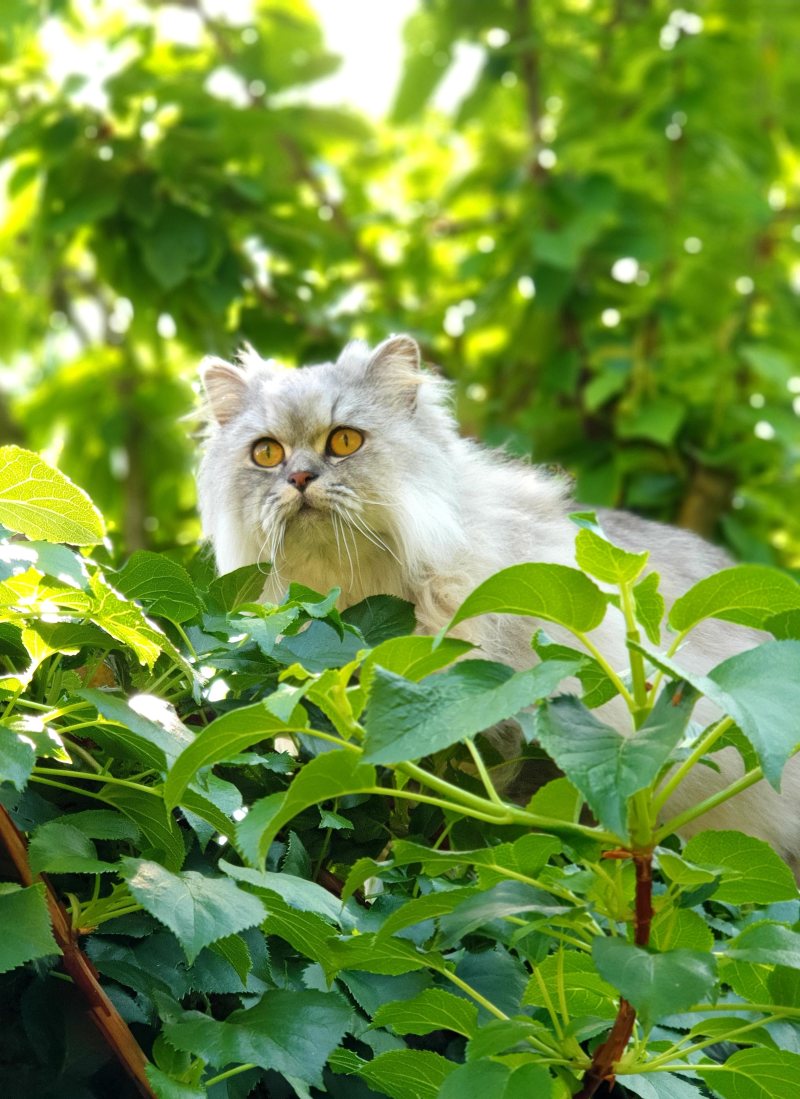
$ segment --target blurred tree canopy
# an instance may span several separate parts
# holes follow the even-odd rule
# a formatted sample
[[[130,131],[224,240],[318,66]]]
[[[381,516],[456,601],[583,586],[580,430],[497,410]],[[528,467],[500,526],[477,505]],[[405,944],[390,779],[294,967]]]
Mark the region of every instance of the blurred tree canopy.
[[[308,101],[306,89],[337,66],[306,0],[255,0],[246,21],[205,0],[166,4],[137,0],[4,0],[0,13],[0,435],[44,452],[92,494],[128,549],[191,542],[198,536],[191,472],[198,448],[189,422],[196,361],[207,351],[229,355],[246,339],[264,354],[300,364],[331,358],[348,338],[410,330],[457,386],[459,415],[466,430],[574,472],[582,502],[628,507],[718,536],[743,557],[800,566],[800,18],[795,0],[697,0],[684,9],[659,0],[422,0],[405,27],[405,65],[392,110],[382,123]],[[434,104],[435,92],[466,46],[480,51],[480,74],[449,114]],[[74,75],[63,75],[65,53],[74,58]]]

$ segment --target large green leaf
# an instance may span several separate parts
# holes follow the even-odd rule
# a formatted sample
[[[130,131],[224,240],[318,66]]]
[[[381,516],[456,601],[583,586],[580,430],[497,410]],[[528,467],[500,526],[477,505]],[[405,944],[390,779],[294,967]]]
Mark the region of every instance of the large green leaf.
[[[237,829],[237,839],[246,857],[257,865],[263,861],[271,843],[281,828],[305,808],[332,798],[368,790],[376,785],[376,775],[374,767],[362,761],[361,753],[347,748],[321,754],[306,764],[295,777],[285,795],[270,795],[256,803]]]
[[[710,997],[716,984],[716,964],[713,954],[683,949],[654,953],[620,938],[596,937],[593,942],[592,954],[600,976],[616,988],[634,1007],[646,1026],[659,1018],[687,1010],[695,1004]]]
[[[102,517],[85,492],[73,484],[66,476],[33,453],[15,446],[0,447],[0,522],[10,529],[24,534],[29,538],[52,542],[63,542],[79,545],[95,545],[104,538],[105,532]]]
[[[41,883],[25,888],[9,883],[0,883],[0,925],[4,929],[0,941],[0,973],[4,973],[29,961],[59,953],[59,949],[52,935],[49,912],[45,898],[45,887]]]
[[[376,763],[393,763],[428,755],[474,735],[517,713],[550,694],[564,678],[574,673],[577,663],[564,661],[549,661],[522,672],[514,672],[507,666],[480,660],[469,660],[416,683],[376,667],[372,680],[366,722],[365,758]]]
[[[329,1056],[354,1023],[352,1010],[337,993],[311,990],[278,989],[265,992],[258,1003],[251,1007],[232,1012],[223,1023],[198,1012],[184,1012],[178,1021],[166,1024],[163,1032],[169,1043],[178,1049],[192,1053],[218,1068],[232,1064],[252,1063],[322,1089],[322,1071]]]
[[[202,607],[202,602],[189,575],[182,566],[161,554],[141,550],[134,553],[123,568],[115,577],[115,584],[119,591],[128,598],[141,602],[148,613],[180,623],[195,617]]]
[[[406,1049],[383,1052],[359,1068],[359,1075],[372,1087],[393,1099],[436,1099],[448,1075],[455,1070],[455,1063],[433,1052]]]
[[[499,572],[482,583],[464,601],[450,623],[450,628],[467,619],[485,613],[524,615],[559,623],[579,632],[588,632],[601,624],[606,612],[606,598],[599,588],[579,570],[563,565],[536,562],[511,566]]]
[[[648,552],[632,553],[614,545],[595,531],[585,528],[578,531],[575,543],[577,563],[582,570],[605,583],[616,584],[633,581],[640,575],[648,560]]]
[[[721,1066],[707,1067],[701,1064],[692,1067],[723,1099],[795,1099],[800,1075],[800,1055],[790,1051],[759,1048],[735,1051]]]
[[[743,932],[725,944],[725,953],[731,958],[773,966],[778,965],[800,969],[800,932],[791,929],[785,925],[768,922],[747,926]]]
[[[800,640],[766,641],[755,648],[732,656],[715,667],[705,676],[684,672],[672,661],[658,655],[652,657],[656,664],[668,670],[678,678],[683,677],[733,719],[755,749],[766,778],[778,790],[783,767],[800,743],[800,730],[796,716],[800,709]]]
[[[171,930],[178,938],[189,962],[193,961],[202,948],[215,941],[261,923],[265,916],[264,906],[258,898],[239,889],[229,878],[213,878],[194,871],[173,873],[154,861],[128,858],[123,860],[121,873],[134,897],[148,912]]]
[[[762,565],[739,565],[724,570],[700,581],[674,603],[669,614],[670,625],[677,631],[684,632],[706,618],[716,618],[752,627],[763,627],[767,620],[780,613],[800,608],[800,585],[786,574]]]
[[[723,874],[722,881],[714,895],[716,899],[728,904],[766,904],[783,900],[794,899],[797,895],[797,887],[790,869],[768,843],[754,837],[733,831],[705,831],[691,838],[684,849],[685,860]]]
[[[627,799],[653,781],[679,741],[687,724],[696,695],[692,689],[681,683],[671,685],[661,696],[646,722],[635,734],[626,737],[600,721],[574,697],[564,696],[546,702],[536,714],[536,736],[543,747],[583,796],[601,823],[621,837],[627,835]]]
[[[224,714],[209,724],[179,755],[168,775],[164,793],[168,806],[173,807],[179,803],[184,791],[200,769],[231,757],[260,741],[286,732],[301,731],[307,727],[307,718],[301,706],[296,708],[292,722],[287,723],[275,717],[270,711],[266,702],[262,701]]]
[[[391,1002],[380,1007],[373,1017],[373,1026],[390,1027],[397,1033],[420,1035],[443,1029],[454,1031],[468,1038],[473,1036],[477,1028],[477,1005],[463,998],[441,989],[426,989],[411,1000]]]
[[[436,1099],[508,1099],[555,1099],[561,1092],[545,1067],[534,1064],[522,1064],[513,1069],[505,1064],[487,1060],[468,1062],[458,1067],[445,1081]]]
[[[116,865],[99,859],[95,845],[82,831],[72,825],[67,818],[43,823],[34,833],[29,844],[29,861],[33,873],[108,873],[116,870]]]

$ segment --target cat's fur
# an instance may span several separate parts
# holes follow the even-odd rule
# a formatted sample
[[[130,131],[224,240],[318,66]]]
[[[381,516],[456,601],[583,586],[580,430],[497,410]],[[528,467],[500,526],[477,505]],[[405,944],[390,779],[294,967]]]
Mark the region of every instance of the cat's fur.
[[[210,428],[199,476],[200,512],[222,573],[258,561],[273,562],[263,596],[277,602],[291,579],[323,592],[339,585],[342,607],[382,592],[412,600],[423,632],[438,632],[470,591],[500,568],[527,560],[573,565],[576,528],[567,516],[574,508],[566,481],[460,437],[448,406],[448,387],[441,379],[420,369],[419,348],[409,336],[387,339],[373,353],[360,341],[347,345],[337,362],[289,370],[247,351],[236,365],[206,359],[202,371],[208,402]],[[600,521],[611,540],[629,549],[650,551],[649,565],[661,574],[661,588],[668,605],[698,580],[731,563],[724,553],[692,534],[616,511],[603,511]],[[763,782],[705,816],[698,827],[740,828],[764,839],[797,868],[800,851],[800,769],[790,762],[780,797]],[[531,619],[482,615],[464,624],[459,631],[488,657],[520,667],[533,663]],[[695,672],[705,672],[730,655],[757,644],[761,635],[717,621],[707,621],[695,630],[677,660]],[[670,815],[687,808],[742,772],[738,755],[731,748],[716,755],[723,774],[698,766],[669,803]],[[612,609],[591,638],[615,668],[626,669],[628,663],[621,617]],[[325,445],[332,428],[355,427],[366,437],[362,448],[344,459],[326,456]],[[286,461],[273,470],[256,467],[251,458],[252,443],[265,436],[276,438],[286,449]],[[623,732],[630,732],[630,719],[617,699],[598,712]],[[302,493],[286,478],[297,470],[317,474]],[[696,715],[708,722],[719,714],[705,701]],[[570,634],[544,623],[549,634],[574,644]]]

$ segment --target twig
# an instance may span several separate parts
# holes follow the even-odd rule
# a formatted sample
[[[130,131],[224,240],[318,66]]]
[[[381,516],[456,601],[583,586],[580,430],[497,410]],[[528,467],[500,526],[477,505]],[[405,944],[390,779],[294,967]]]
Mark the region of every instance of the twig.
[[[54,937],[63,955],[63,967],[87,999],[89,1017],[98,1029],[120,1063],[135,1083],[140,1094],[148,1099],[157,1099],[144,1072],[148,1061],[127,1025],[101,986],[97,972],[79,946],[67,912],[57,897],[51,885],[43,875],[33,875],[28,859],[26,841],[4,808],[0,805],[0,837],[12,860],[23,885],[30,886],[39,881],[44,884]]]

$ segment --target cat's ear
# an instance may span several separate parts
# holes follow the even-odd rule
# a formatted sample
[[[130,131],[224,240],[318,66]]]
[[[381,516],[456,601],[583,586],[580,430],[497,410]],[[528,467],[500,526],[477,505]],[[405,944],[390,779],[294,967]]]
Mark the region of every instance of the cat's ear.
[[[247,375],[244,369],[218,358],[208,356],[202,362],[200,368],[200,376],[206,395],[209,409],[215,420],[222,426],[245,407],[247,396]]]
[[[373,352],[366,367],[367,374],[384,385],[388,385],[412,407],[416,401],[417,390],[423,378],[421,371],[421,354],[419,346],[413,338],[407,335],[394,335],[381,343]]]

